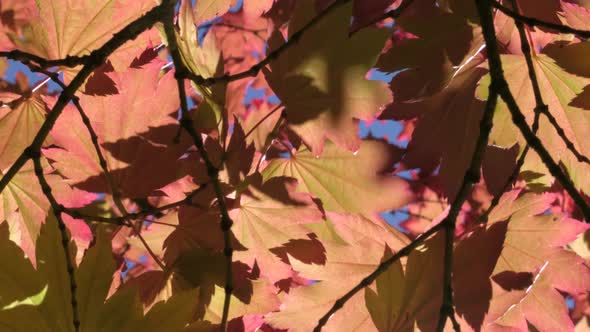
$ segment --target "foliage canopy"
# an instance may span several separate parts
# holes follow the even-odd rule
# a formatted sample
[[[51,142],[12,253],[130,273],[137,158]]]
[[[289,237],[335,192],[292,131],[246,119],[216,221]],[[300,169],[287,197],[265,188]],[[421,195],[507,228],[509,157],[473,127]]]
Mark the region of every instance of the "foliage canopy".
[[[1,331],[320,331],[468,331],[590,330],[588,293],[590,286],[589,200],[590,184],[590,69],[589,64],[590,2],[586,0],[242,0],[0,0],[0,302]],[[359,124],[369,128],[369,135],[360,135]],[[386,133],[374,130],[385,123]]]

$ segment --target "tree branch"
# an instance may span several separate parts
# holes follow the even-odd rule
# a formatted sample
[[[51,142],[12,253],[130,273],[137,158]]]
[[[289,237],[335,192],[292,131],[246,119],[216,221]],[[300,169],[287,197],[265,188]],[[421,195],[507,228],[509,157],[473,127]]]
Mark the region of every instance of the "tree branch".
[[[481,22],[482,30],[487,47],[491,81],[490,88],[497,92],[506,103],[511,113],[513,122],[519,129],[530,147],[534,149],[550,172],[561,184],[572,198],[583,214],[586,222],[590,222],[590,208],[581,195],[576,189],[571,180],[553,159],[540,140],[531,130],[528,126],[525,119],[518,106],[505,80],[503,73],[502,65],[497,46],[492,14],[491,7],[493,3],[488,0],[476,0],[478,10]]]
[[[582,38],[590,38],[590,31],[586,30],[581,30],[577,29],[564,25],[548,22],[534,18],[521,15],[514,11],[509,9],[501,4],[495,0],[491,0],[490,5],[496,8],[506,15],[531,27],[538,26],[557,31],[561,33],[565,33],[574,34]]]
[[[394,263],[400,259],[407,256],[417,247],[434,234],[445,227],[444,223],[439,223],[420,235],[415,239],[386,260],[380,263],[378,267],[373,272],[363,279],[352,289],[337,300],[329,311],[319,319],[318,323],[313,331],[316,332],[320,332],[322,328],[327,322],[331,316],[344,306],[344,304],[360,291],[371,284]]]
[[[533,90],[536,103],[534,111],[535,115],[532,127],[532,131],[535,135],[538,131],[540,114],[545,110],[548,110],[548,106],[543,101],[532,59],[532,53],[524,26],[522,22],[515,20],[515,24],[518,30],[521,43],[521,49],[525,58],[530,79]],[[478,219],[478,224],[487,222],[490,214],[499,203],[501,197],[510,187],[516,180],[518,176],[530,149],[529,145],[526,146],[518,160],[513,171],[498,194],[494,196],[489,207]],[[511,5],[518,14],[518,6],[516,0],[511,0]],[[551,115],[548,111],[545,113]]]
[[[108,218],[110,217],[92,216],[83,214],[76,210],[67,208],[63,212],[68,214],[73,217],[78,219],[82,219],[90,221],[102,222],[122,226],[133,227],[127,221],[135,220],[141,218],[151,215],[156,215],[164,211],[184,205],[191,205],[192,198],[204,189],[207,185],[207,183],[201,185],[196,189],[187,195],[184,199],[161,206],[161,207],[146,209],[142,211],[132,213],[128,213],[122,216]],[[165,223],[153,221],[149,222],[163,224]],[[173,226],[175,225],[165,224],[168,225]]]
[[[32,160],[34,165],[34,171],[41,187],[42,191],[48,200],[51,206],[59,227],[69,280],[70,286],[71,304],[73,319],[74,330],[78,332],[80,324],[77,299],[76,293],[77,287],[75,276],[75,270],[69,246],[70,240],[61,213],[66,209],[63,205],[58,203],[52,193],[52,189],[46,181],[41,163],[41,155],[40,150],[27,149],[25,152]]]
[[[273,114],[280,109],[283,105],[284,104],[280,103],[272,110],[268,113],[253,126],[248,131],[245,135],[244,139],[246,138],[253,133],[256,128],[258,127],[267,119]]]
[[[252,33],[255,36],[261,40],[265,42],[267,41],[259,34],[268,30],[264,29],[252,29],[224,22],[210,22],[212,23],[199,25],[197,29],[205,29],[210,28],[214,26],[219,27],[224,27],[235,30]]]
[[[12,60],[23,62],[33,62],[37,64],[42,68],[46,68],[56,66],[74,67],[88,62],[93,55],[77,56],[68,56],[63,59],[48,60],[37,55],[22,51],[18,50],[13,50],[11,51],[0,51],[0,57],[5,57]]]
[[[479,182],[481,175],[481,165],[484,153],[493,124],[493,116],[498,97],[499,96],[490,85],[488,97],[480,123],[479,134],[473,154],[470,165],[465,174],[464,179],[456,197],[451,206],[448,215],[441,223],[446,224],[445,229],[445,240],[444,269],[443,302],[441,306],[438,326],[437,331],[443,331],[447,317],[450,317],[455,331],[460,331],[460,327],[456,320],[454,315],[452,281],[453,253],[454,236],[456,219],[466,198],[474,184]]]
[[[350,0],[336,0],[308,22],[299,30],[289,37],[288,41],[268,54],[263,60],[254,65],[249,69],[232,75],[226,74],[221,76],[206,78],[188,71],[182,73],[182,78],[187,78],[193,81],[195,84],[206,87],[221,83],[227,83],[249,77],[255,77],[260,71],[263,68],[293,45],[296,44],[305,33],[307,31],[318,23],[323,18],[338,7],[347,3]]]
[[[164,0],[161,4],[155,7],[139,18],[134,21],[118,32],[107,42],[100,48],[92,52],[86,59],[85,64],[78,74],[74,77],[71,83],[61,93],[56,103],[53,108],[48,114],[44,122],[34,138],[31,144],[16,160],[0,180],[0,194],[16,174],[30,158],[26,152],[27,150],[34,151],[40,150],[43,143],[65,107],[74,96],[74,94],[84,83],[90,74],[103,63],[112,52],[129,40],[136,38],[139,34],[151,27],[152,25],[161,20],[163,9],[173,0]]]
[[[351,298],[362,289],[368,286],[391,265],[401,258],[407,256],[419,245],[433,234],[444,228],[446,234],[444,264],[443,303],[440,310],[439,329],[442,323],[443,329],[447,317],[451,317],[455,330],[459,331],[459,326],[454,316],[452,293],[452,258],[454,238],[454,232],[456,219],[467,196],[473,185],[479,181],[481,164],[483,153],[487,144],[489,135],[492,128],[493,113],[495,109],[498,94],[491,90],[489,95],[480,124],[480,133],[476,143],[471,162],[465,174],[464,179],[458,192],[454,200],[451,205],[448,215],[438,224],[419,236],[413,241],[394,255],[380,264],[375,271],[366,277],[356,286],[336,301],[332,307],[325,315],[321,317],[314,329],[315,332],[319,332],[331,316],[335,313]]]
[[[181,108],[181,115],[180,124],[192,138],[194,144],[197,148],[206,166],[207,172],[213,186],[219,208],[221,219],[221,229],[223,233],[224,243],[224,254],[226,261],[225,268],[226,272],[224,289],[225,293],[223,309],[221,320],[221,330],[226,332],[229,313],[229,309],[231,297],[233,290],[233,273],[232,269],[233,259],[233,249],[231,243],[231,227],[233,222],[228,213],[228,209],[225,202],[225,196],[222,190],[219,178],[219,169],[213,165],[204,146],[202,138],[200,134],[194,130],[193,122],[188,112],[188,108],[184,84],[184,78],[194,74],[190,72],[183,62],[176,39],[173,22],[174,14],[174,5],[169,5],[165,14],[164,28],[168,42],[168,47],[175,66],[175,77],[177,82]]]

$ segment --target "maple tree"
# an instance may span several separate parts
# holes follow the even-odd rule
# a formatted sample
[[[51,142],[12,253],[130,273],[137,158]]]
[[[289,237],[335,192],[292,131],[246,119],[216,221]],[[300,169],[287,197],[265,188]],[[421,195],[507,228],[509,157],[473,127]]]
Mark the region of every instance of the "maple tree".
[[[301,0],[135,0],[0,0],[0,249],[0,328],[9,331],[445,331],[525,331],[590,330],[590,229],[589,182],[586,175],[590,169],[589,66],[590,2],[586,0]],[[370,127],[383,123],[400,125],[401,133],[360,137],[359,123]],[[395,224],[386,221],[388,213],[405,216]],[[391,80],[374,77],[389,73]]]

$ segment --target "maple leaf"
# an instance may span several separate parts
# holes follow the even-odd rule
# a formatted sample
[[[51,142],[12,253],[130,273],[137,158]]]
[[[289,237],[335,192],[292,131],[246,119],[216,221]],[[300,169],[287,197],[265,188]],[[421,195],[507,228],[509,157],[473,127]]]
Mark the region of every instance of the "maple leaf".
[[[283,302],[282,310],[265,316],[265,320],[272,326],[278,328],[288,328],[294,331],[309,331],[314,327],[320,317],[327,312],[337,299],[353,287],[363,278],[374,270],[379,263],[386,247],[396,249],[400,248],[407,242],[407,238],[397,231],[378,222],[356,215],[328,214],[328,222],[333,231],[321,232],[320,239],[326,248],[326,259],[324,264],[306,264],[289,255],[289,260],[295,271],[304,278],[319,281],[290,290]],[[374,326],[371,322],[362,294],[356,294],[339,313],[330,319],[326,328],[330,329],[346,327],[346,331],[363,330],[374,330]],[[301,322],[294,327],[293,321]]]
[[[321,154],[326,137],[344,148],[354,151],[360,146],[357,125],[353,119],[368,120],[381,111],[382,107],[391,101],[391,96],[383,82],[365,80],[365,75],[375,62],[387,35],[385,31],[374,28],[367,28],[350,37],[348,36],[351,11],[351,5],[345,5],[333,11],[301,37],[297,44],[287,50],[267,68],[262,69],[269,85],[285,106],[290,127],[297,133],[316,155]],[[299,4],[289,26],[290,36],[314,15],[312,1],[304,1]],[[284,44],[283,37],[276,31],[269,40],[270,49],[275,49]]]
[[[216,39],[222,54],[224,71],[230,74],[234,74],[248,70],[259,61],[264,54],[267,47],[266,39],[268,35],[267,31],[272,27],[268,19],[261,17],[249,17],[246,11],[246,7],[250,5],[245,4],[242,10],[234,13],[230,12],[224,14],[219,24],[214,24],[211,29],[211,33]],[[234,114],[238,115],[243,114],[246,110],[245,104],[243,103],[248,87],[259,88],[267,88],[267,84],[260,74],[255,78],[247,78],[238,80],[227,84],[227,92],[225,96],[225,106],[229,114]],[[264,1],[254,1],[255,4],[259,4]],[[267,94],[271,94],[268,90]]]
[[[246,315],[260,314],[276,310],[280,304],[280,302],[272,286],[263,280],[252,282],[252,291],[253,295],[250,299],[248,303],[244,303],[234,296],[233,295],[230,303],[233,303],[228,315],[229,319],[231,319]],[[221,320],[221,316],[223,309],[224,293],[225,293],[222,287],[216,286],[210,303],[205,314],[204,319],[214,323],[219,323]]]
[[[576,294],[587,291],[590,287],[589,279],[590,271],[581,258],[561,247],[573,240],[588,227],[580,222],[564,217],[537,214],[545,212],[554,198],[551,194],[542,195],[526,194],[517,199],[519,191],[513,191],[505,195],[498,206],[489,217],[488,226],[478,230],[468,238],[457,244],[454,269],[455,301],[458,313],[474,329],[483,328],[493,330],[502,327],[523,331],[527,330],[527,321],[540,330],[573,327],[562,297],[557,290],[567,293]],[[477,289],[481,295],[474,298],[472,292]],[[525,238],[521,234],[535,234]]]
[[[427,331],[435,329],[437,321],[437,313],[442,301],[440,286],[437,282],[433,283],[426,279],[430,276],[442,275],[443,267],[438,255],[438,249],[443,241],[442,235],[436,235],[411,253],[404,264],[399,260],[389,267],[387,271],[379,276],[375,283],[375,288],[366,288],[364,294],[367,308],[378,331],[387,331],[414,330]]]
[[[483,74],[482,70],[474,69],[460,72],[446,88],[431,97],[418,102],[411,101],[402,103],[396,103],[387,109],[379,118],[388,119],[408,119],[419,115],[419,121],[413,133],[402,162],[408,168],[421,168],[424,173],[430,173],[440,164],[439,172],[444,192],[451,200],[455,196],[466,169],[469,165],[476,138],[479,133],[479,123],[482,115],[483,103],[473,97],[477,82]],[[441,138],[434,140],[435,136]]]
[[[53,217],[49,217],[41,232],[37,249],[37,268],[36,272],[18,247],[8,239],[7,226],[0,226],[0,245],[5,253],[11,253],[2,259],[2,279],[7,281],[0,290],[1,300],[0,322],[16,331],[26,330],[47,331],[73,331],[71,302],[69,291],[69,278],[57,223]],[[136,295],[131,291],[123,291],[117,292],[105,302],[115,268],[112,258],[109,237],[103,230],[99,232],[96,244],[86,252],[85,257],[76,272],[78,310],[82,331],[100,331],[106,329],[113,331],[133,330],[141,328],[150,331],[157,331],[161,328],[178,332],[189,321],[194,305],[195,291],[189,291],[175,295],[165,303],[158,303],[144,316]]]
[[[590,72],[577,70],[580,66],[571,57],[582,49],[582,44],[575,44],[562,47],[556,45],[546,47],[547,54],[539,54],[532,58],[543,99],[548,106],[550,112],[564,132],[566,136],[581,154],[588,154],[590,146],[584,138],[588,130],[588,116],[587,111],[590,107],[583,95],[579,96],[590,83],[590,79],[586,77]],[[533,123],[535,103],[533,90],[529,81],[527,72],[522,69],[526,67],[524,56],[515,55],[503,55],[502,59],[507,81],[529,125]],[[578,162],[568,149],[551,124],[542,115],[539,125],[538,135],[543,138],[543,143],[554,159],[562,161],[570,172],[575,184],[584,191],[590,191],[589,184],[579,172],[586,170],[588,166]],[[518,143],[521,150],[526,145],[517,128],[509,121],[505,121],[510,115],[505,103],[498,102],[493,122],[499,124],[492,129],[490,137],[491,142],[502,147],[509,148]],[[530,185],[538,184],[548,187],[553,181],[539,158],[536,154],[531,154],[527,158],[521,172],[531,172],[526,178]],[[488,93],[484,91],[490,83],[488,74],[482,80],[477,92],[479,98],[484,98]]]
[[[252,104],[254,105],[248,114],[246,119],[243,123],[244,130],[247,132],[253,130],[250,135],[246,139],[247,144],[254,144],[257,151],[264,153],[263,149],[266,145],[270,135],[281,117],[281,112],[273,110],[279,105],[273,105],[267,102],[262,101],[257,105],[254,101]],[[274,113],[270,113],[274,111]]]
[[[402,101],[417,101],[435,94],[446,87],[454,76],[473,60],[473,56],[477,55],[483,43],[479,29],[469,23],[461,11],[470,6],[470,3],[463,3],[453,8],[452,12],[447,11],[433,1],[417,1],[407,8],[396,21],[397,30],[386,44],[384,52],[380,56],[376,66],[382,71],[394,73],[399,72],[392,80],[391,85],[395,100],[393,106]]]
[[[32,53],[46,59],[62,59],[68,56],[80,56],[87,55],[104,44],[117,32],[152,8],[156,3],[150,0],[133,1],[125,0],[88,0],[72,2],[65,0],[52,0],[50,1],[36,1],[39,19],[32,20],[24,31],[24,36],[11,36],[12,40],[20,50]],[[124,46],[110,58],[116,68],[121,70],[125,68],[123,64],[127,65],[131,62],[128,56],[130,47],[140,50],[145,49],[146,44],[152,43],[153,35],[143,34],[138,40],[129,42]],[[124,59],[116,59],[117,53]]]
[[[409,198],[404,182],[400,179],[380,175],[381,171],[387,168],[391,163],[388,159],[396,151],[389,151],[386,144],[374,141],[364,141],[358,151],[354,154],[333,144],[328,144],[320,157],[316,157],[313,153],[303,146],[290,158],[273,159],[261,174],[267,179],[277,176],[287,176],[297,179],[302,191],[310,192],[321,200],[324,208],[329,211],[340,212],[360,212],[365,213],[380,212],[399,207],[406,203]]]
[[[416,189],[416,202],[410,202],[407,206],[408,214],[408,218],[399,224],[411,234],[417,236],[430,228],[434,220],[438,220],[448,207],[447,202],[432,189],[426,186],[422,187],[424,188]],[[404,213],[403,210],[398,213]]]
[[[280,246],[292,240],[301,239],[308,239],[309,230],[302,225],[307,223],[316,222],[322,219],[322,214],[309,195],[294,192],[298,181],[286,178],[275,178],[265,182],[260,189],[250,187],[247,193],[243,193],[238,208],[228,211],[234,222],[232,231],[238,241],[249,250],[236,252],[234,257],[253,267],[255,259],[261,270],[261,274],[274,282],[289,277],[291,273],[290,267],[269,250]]]
[[[218,16],[225,14],[229,9],[235,5],[235,0],[202,0],[197,2],[194,10],[195,24],[199,25]]]
[[[590,16],[590,11],[586,8],[575,3],[562,2],[560,3],[561,5],[562,13],[558,13],[562,18],[567,24],[567,25],[577,29],[583,30],[588,29],[589,25],[587,20]]]
[[[541,3],[533,0],[522,0],[517,3],[520,14],[556,24],[560,24],[559,14],[559,10],[563,1],[557,0],[548,0]],[[498,42],[511,54],[522,54],[519,33],[513,19],[501,12],[498,12],[495,17],[494,20]],[[539,49],[543,48],[557,36],[552,32],[547,32],[542,29],[532,27],[527,29],[527,33],[533,45]]]
[[[182,134],[179,144],[170,144],[178,131],[178,122],[170,115],[177,110],[179,101],[176,95],[163,92],[175,89],[175,83],[171,73],[159,79],[161,62],[154,61],[141,68],[132,68],[124,73],[107,73],[117,85],[118,94],[102,96],[81,95],[80,102],[96,133],[113,180],[123,197],[146,197],[154,190],[167,184],[177,178],[178,160],[190,145],[190,140],[187,134]],[[90,191],[109,192],[103,173],[87,130],[73,106],[68,106],[57,122],[51,134],[59,148],[50,148],[43,153],[55,162],[54,166],[75,185]],[[149,162],[158,159],[158,163]],[[162,98],[165,93],[168,97]]]
[[[256,263],[260,268],[262,276],[269,278],[273,282],[290,277],[292,272],[288,264],[282,261],[271,249],[278,248],[295,239],[308,239],[308,235],[311,231],[303,226],[307,223],[317,222],[323,218],[322,213],[308,194],[294,192],[297,183],[294,179],[284,178],[274,178],[261,185],[255,180],[246,188],[242,189],[239,194],[239,198],[229,210],[229,214],[234,223],[232,232],[240,250],[234,253],[234,258],[253,267]],[[196,247],[207,248],[219,251],[223,249],[222,234],[219,225],[219,216],[217,211],[183,207],[180,211],[179,216],[181,228],[174,232],[165,242],[167,249],[166,253],[168,261],[173,261],[180,251]]]
[[[8,184],[6,189],[0,195],[0,202],[2,202],[0,210],[0,221],[6,221],[9,226],[12,240],[21,245],[22,249],[33,262],[35,261],[35,245],[41,226],[49,213],[50,205],[42,191],[34,171],[32,161],[28,161]],[[52,187],[61,203],[68,207],[81,207],[91,202],[96,196],[78,190],[76,197],[72,195],[72,189],[64,182],[62,177],[56,174],[50,174],[52,170],[47,165],[46,161],[42,159],[46,172],[45,176],[47,181]],[[78,240],[88,240],[87,236],[88,226],[68,218],[68,224]]]
[[[0,98],[3,102],[13,107],[3,107],[0,111],[0,169],[4,169],[8,168],[32,141],[44,121],[47,110],[47,106],[41,95],[35,94],[29,98],[19,98],[19,96],[5,91]]]
[[[203,45],[199,45],[197,38],[197,28],[194,24],[201,24],[194,19],[191,1],[182,1],[180,8],[178,23],[181,31],[177,35],[178,46],[184,63],[192,72],[207,78],[215,75],[221,55],[216,43],[215,39],[208,34],[203,40]],[[198,11],[200,6],[206,6],[206,0],[197,2],[195,10]],[[220,4],[223,1],[215,1]]]

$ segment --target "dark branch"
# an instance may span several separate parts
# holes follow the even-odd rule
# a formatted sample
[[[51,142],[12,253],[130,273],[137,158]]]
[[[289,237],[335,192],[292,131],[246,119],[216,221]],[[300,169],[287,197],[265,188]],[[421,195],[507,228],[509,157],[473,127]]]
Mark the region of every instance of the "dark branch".
[[[204,189],[207,185],[207,183],[201,185],[195,190],[188,194],[184,199],[164,205],[160,207],[153,207],[138,212],[128,213],[122,216],[110,218],[106,217],[85,215],[73,209],[66,208],[64,212],[77,219],[81,219],[118,225],[132,227],[132,225],[128,223],[128,221],[140,219],[152,215],[157,215],[164,211],[184,205],[192,205],[192,198]],[[155,223],[164,224],[164,223],[153,221],[149,221]]]
[[[459,332],[460,328],[454,316],[453,301],[452,279],[453,253],[454,236],[456,219],[466,198],[474,184],[479,182],[481,175],[481,165],[484,153],[493,124],[493,116],[497,101],[498,95],[490,85],[489,94],[480,123],[479,134],[475,147],[469,168],[466,172],[457,196],[451,205],[448,215],[441,223],[446,224],[445,229],[445,243],[443,289],[443,302],[440,311],[439,321],[437,331],[443,331],[447,317],[450,317],[454,330]]]
[[[497,45],[491,9],[492,2],[488,0],[476,0],[477,5],[487,49],[488,53],[488,61],[490,69],[491,83],[490,87],[499,94],[506,103],[511,113],[513,123],[517,126],[529,145],[539,156],[552,175],[557,179],[572,198],[583,214],[586,222],[590,222],[590,208],[576,188],[571,180],[553,159],[538,137],[531,130],[527,125],[526,120],[509,89],[503,74],[502,65]]]
[[[496,8],[506,15],[527,25],[532,27],[537,26],[557,31],[561,33],[565,33],[574,34],[582,38],[590,38],[590,31],[586,30],[581,30],[577,29],[564,25],[548,22],[534,18],[521,15],[510,9],[504,6],[495,0],[491,0],[490,5]]]
[[[264,29],[253,29],[224,22],[212,22],[208,24],[199,25],[198,29],[204,29],[209,28],[213,26],[220,27],[224,27],[235,30],[251,33],[255,36],[263,41],[267,41],[260,34],[268,30]]]
[[[87,63],[91,57],[91,55],[79,56],[68,56],[63,59],[48,60],[36,55],[26,52],[18,50],[14,50],[10,51],[4,51],[0,52],[0,57],[5,57],[12,60],[23,62],[33,62],[37,64],[42,68],[46,68],[56,66],[74,67],[80,65]]]
[[[211,161],[206,150],[200,133],[195,131],[192,120],[188,112],[188,107],[186,97],[184,82],[184,77],[193,75],[185,65],[182,60],[176,39],[173,22],[174,14],[174,6],[170,5],[167,9],[164,21],[164,28],[168,42],[168,47],[173,60],[176,72],[175,76],[176,78],[181,107],[181,115],[180,124],[191,137],[206,166],[208,175],[212,183],[217,200],[221,217],[221,229],[223,233],[224,243],[225,268],[226,272],[224,289],[225,293],[223,310],[221,320],[221,331],[226,331],[229,314],[229,309],[232,291],[233,291],[233,274],[232,270],[233,258],[233,249],[231,243],[231,227],[233,223],[229,215],[225,200],[225,196],[222,190],[219,178],[219,170]]]
[[[371,284],[394,263],[400,259],[409,255],[412,251],[426,240],[445,226],[443,223],[439,223],[422,234],[406,246],[401,249],[388,259],[380,263],[378,267],[351,290],[337,300],[329,311],[321,317],[313,331],[316,332],[320,332],[322,328],[327,322],[331,316],[344,306],[344,304],[360,291]]]
[[[71,101],[75,93],[84,83],[94,70],[104,63],[110,54],[126,42],[135,38],[141,33],[149,28],[161,19],[163,9],[172,0],[165,0],[162,4],[155,7],[149,11],[143,16],[137,19],[118,32],[107,42],[100,48],[92,52],[88,57],[85,64],[78,74],[74,77],[72,81],[61,93],[56,103],[53,108],[48,114],[44,122],[34,138],[32,143],[27,149],[33,151],[40,150],[43,143],[67,104]],[[16,174],[30,158],[25,149],[0,180],[0,194]]]
[[[538,130],[540,114],[545,110],[547,111],[545,114],[551,115],[548,111],[548,107],[544,104],[540,90],[536,74],[532,60],[532,53],[523,23],[515,19],[515,24],[518,30],[521,43],[521,49],[525,57],[530,80],[533,90],[536,103],[536,106],[534,110],[535,114],[532,129],[533,133],[536,134]],[[494,196],[489,207],[486,210],[478,219],[478,224],[487,222],[490,214],[499,203],[501,197],[510,187],[516,180],[518,176],[530,149],[530,145],[527,145],[519,158],[513,171],[503,186],[500,192]],[[515,10],[518,14],[518,6],[516,0],[511,0],[512,6]]]
[[[457,195],[452,203],[448,214],[442,222],[432,227],[394,255],[380,264],[375,271],[366,277],[356,286],[335,302],[331,309],[323,316],[319,320],[317,325],[314,329],[315,332],[319,332],[331,316],[339,310],[353,296],[361,290],[369,285],[390,266],[401,258],[407,256],[419,245],[433,234],[444,228],[446,233],[446,239],[443,300],[443,304],[441,307],[441,317],[439,321],[439,327],[442,321],[443,328],[447,317],[452,317],[454,328],[458,331],[459,327],[454,316],[452,293],[451,275],[452,271],[452,254],[454,239],[454,232],[456,219],[467,196],[473,185],[479,181],[481,164],[484,152],[492,126],[493,114],[498,96],[496,92],[491,92],[488,98],[480,124],[480,133],[475,147],[470,165],[466,172],[462,183]]]
[[[348,0],[336,0],[307,23],[299,30],[289,37],[288,41],[268,54],[265,59],[254,65],[250,69],[231,75],[227,74],[217,77],[205,78],[199,75],[187,71],[183,73],[184,77],[190,79],[196,84],[202,86],[210,86],[221,83],[226,83],[249,77],[254,77],[267,65],[272,61],[280,56],[284,52],[293,45],[296,44],[305,33],[307,31],[318,23],[323,18],[338,7],[350,1]]]
[[[41,157],[40,150],[27,149],[26,152],[32,160],[34,165],[34,171],[43,192],[50,204],[57,221],[60,233],[70,285],[71,305],[73,316],[73,323],[75,331],[78,332],[80,324],[77,299],[76,293],[77,287],[75,276],[74,263],[72,262],[72,258],[69,246],[70,244],[70,240],[61,214],[65,209],[63,205],[59,204],[53,195],[52,190],[45,178],[43,169],[41,163]]]

